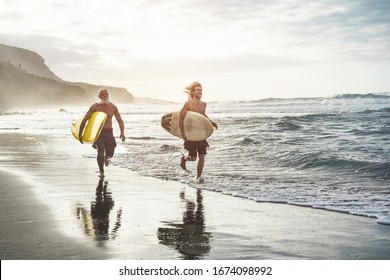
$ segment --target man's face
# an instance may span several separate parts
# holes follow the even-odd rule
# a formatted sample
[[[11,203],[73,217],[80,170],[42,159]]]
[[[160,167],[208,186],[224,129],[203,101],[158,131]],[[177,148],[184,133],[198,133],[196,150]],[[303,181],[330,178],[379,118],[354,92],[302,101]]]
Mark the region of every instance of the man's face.
[[[200,86],[195,86],[194,91],[194,97],[200,99],[201,99],[202,95],[202,87]]]
[[[101,91],[99,94],[99,98],[104,101],[108,100],[109,96],[107,91]]]

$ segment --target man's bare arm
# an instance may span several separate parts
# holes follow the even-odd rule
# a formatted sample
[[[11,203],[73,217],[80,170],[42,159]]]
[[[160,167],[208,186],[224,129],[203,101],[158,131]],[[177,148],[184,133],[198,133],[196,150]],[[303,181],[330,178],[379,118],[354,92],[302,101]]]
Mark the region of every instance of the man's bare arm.
[[[186,140],[187,140],[187,138],[185,134],[184,125],[184,119],[189,108],[188,102],[186,102],[180,112],[179,117],[179,128],[183,139]]]
[[[114,114],[117,121],[119,125],[120,131],[120,137],[123,142],[125,141],[124,126],[124,122],[122,118],[121,117],[120,113],[117,110],[115,114]]]

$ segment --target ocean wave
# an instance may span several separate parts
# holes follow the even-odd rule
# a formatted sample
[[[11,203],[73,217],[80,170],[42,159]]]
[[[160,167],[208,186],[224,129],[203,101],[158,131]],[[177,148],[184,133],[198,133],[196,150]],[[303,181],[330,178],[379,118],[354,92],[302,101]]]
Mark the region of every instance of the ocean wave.
[[[324,100],[335,99],[337,100],[342,99],[380,99],[384,98],[386,99],[390,99],[390,92],[380,92],[376,93],[364,93],[360,94],[350,93],[339,94],[329,97],[310,97],[304,98],[300,97],[292,98],[267,98],[250,100],[228,101],[222,101],[210,104],[215,108],[224,107],[226,110],[226,106],[230,107],[235,106],[238,108],[246,108],[258,105],[262,106],[266,104],[277,104],[282,106],[288,104],[293,104],[306,102],[307,103],[319,103]]]
[[[286,116],[279,118],[274,118],[277,120],[275,125],[283,129],[292,130],[296,130],[300,129],[304,125],[310,125],[312,124],[316,126],[321,122],[325,122],[331,125],[331,124],[344,123],[348,121],[353,122],[361,123],[361,121],[372,121],[366,117],[374,118],[377,122],[381,123],[385,123],[386,119],[390,121],[390,115],[386,113],[390,113],[390,108],[383,108],[376,110],[364,110],[352,112],[328,113],[320,113],[316,114],[310,113],[297,116]],[[265,117],[263,120],[259,120],[258,123],[264,123]],[[241,122],[245,122],[242,119]]]
[[[159,151],[163,153],[166,152],[178,152],[178,150],[177,146],[174,145],[164,144],[159,147]]]
[[[137,140],[149,140],[147,141],[152,140],[157,140],[159,139],[155,137],[143,136],[141,137],[127,137],[128,139]]]
[[[5,130],[10,131],[14,130],[18,130],[21,128],[16,127],[12,127],[8,128],[6,127],[4,128],[0,127],[0,130]]]
[[[337,117],[339,115],[335,114],[331,114],[325,113],[315,114],[309,113],[311,114],[305,114],[298,116],[286,116],[279,119],[275,124],[278,127],[284,130],[297,130],[301,129],[304,125],[315,123],[321,120]]]
[[[352,134],[356,136],[371,136],[369,137],[376,136],[386,136],[386,137],[390,135],[390,127],[382,126],[384,127],[378,128],[371,128],[351,129],[345,132],[351,134]]]
[[[342,170],[356,171],[360,169],[365,168],[370,164],[369,162],[347,159],[338,158],[334,156],[328,157],[318,154],[314,155],[310,154],[302,157],[298,160],[302,163],[299,164],[300,169],[309,169],[324,168],[328,169],[341,171]]]
[[[300,126],[297,121],[299,119],[295,117],[284,117],[275,123],[275,126],[282,130],[297,130],[301,128],[301,124]]]
[[[237,143],[237,144],[241,146],[245,146],[255,143],[255,140],[251,138],[247,137],[245,137],[245,138]]]
[[[390,99],[390,93],[369,93],[365,94],[339,94],[333,97],[333,99],[376,99],[381,98]]]
[[[363,110],[360,112],[357,113],[365,114],[369,114],[384,113],[388,113],[390,112],[390,108],[388,107],[384,107],[386,108],[375,109],[371,109]]]
[[[21,115],[31,115],[37,112],[35,111],[0,111],[0,116],[4,116]]]
[[[310,154],[306,155],[299,156],[288,162],[287,165],[294,166],[298,167],[296,169],[307,170],[312,169],[328,171],[334,173],[338,173],[354,175],[360,175],[366,177],[376,178],[381,179],[386,179],[390,178],[390,163],[386,162],[372,162],[368,161],[351,159],[339,158],[335,156],[326,157],[321,154]]]

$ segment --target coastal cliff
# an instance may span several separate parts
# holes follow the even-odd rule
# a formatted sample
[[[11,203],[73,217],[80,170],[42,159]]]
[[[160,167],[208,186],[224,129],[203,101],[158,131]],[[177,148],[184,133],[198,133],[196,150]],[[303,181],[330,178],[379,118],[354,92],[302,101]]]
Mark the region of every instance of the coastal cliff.
[[[65,81],[53,73],[45,63],[45,60],[38,54],[29,50],[4,45],[0,43],[0,110],[6,110],[32,108],[63,107],[68,105],[79,106],[77,105],[86,106],[95,101],[100,88],[107,88],[110,93],[111,99],[118,103],[134,103],[134,96],[124,88],[104,85],[96,85],[79,82],[73,82]]]

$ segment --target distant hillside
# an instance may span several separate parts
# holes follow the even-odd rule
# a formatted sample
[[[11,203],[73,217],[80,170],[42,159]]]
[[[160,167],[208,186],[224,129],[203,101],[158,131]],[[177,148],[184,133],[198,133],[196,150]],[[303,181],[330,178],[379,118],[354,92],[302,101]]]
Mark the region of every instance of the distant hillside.
[[[74,105],[86,106],[90,105],[97,100],[98,92],[100,88],[107,88],[110,94],[110,98],[117,103],[130,103],[134,102],[134,96],[124,88],[109,86],[64,81],[55,75],[46,65],[43,58],[37,54],[28,50],[8,46],[0,44],[0,110],[51,107],[63,107],[69,105],[76,106]]]
[[[97,98],[92,98],[84,89],[78,86],[63,82],[50,78],[43,77],[23,71],[11,64],[0,62],[0,110],[33,108],[48,107],[62,107],[66,105],[86,104],[92,102]]]
[[[19,68],[23,69],[27,72],[35,74],[39,76],[56,79],[57,80],[62,80],[54,74],[45,63],[45,60],[41,56],[36,53],[29,50],[24,49],[15,47],[8,46],[0,43],[0,58],[2,62],[11,63]]]

